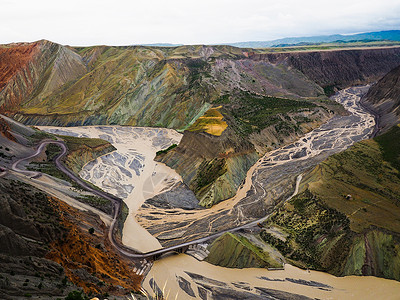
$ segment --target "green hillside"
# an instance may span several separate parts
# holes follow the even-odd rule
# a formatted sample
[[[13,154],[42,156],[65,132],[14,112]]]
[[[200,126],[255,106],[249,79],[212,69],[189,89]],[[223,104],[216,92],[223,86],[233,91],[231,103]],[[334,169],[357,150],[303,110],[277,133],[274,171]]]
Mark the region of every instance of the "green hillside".
[[[400,149],[399,145],[400,135],[400,127],[395,126],[389,132],[374,139],[363,141],[340,153],[332,156],[304,176],[301,185],[301,193],[278,209],[265,224],[267,228],[261,233],[261,237],[279,250],[291,262],[302,266],[330,272],[337,275],[372,275],[400,280],[400,182],[399,169]],[[282,232],[288,238],[283,240],[270,233],[269,227]]]

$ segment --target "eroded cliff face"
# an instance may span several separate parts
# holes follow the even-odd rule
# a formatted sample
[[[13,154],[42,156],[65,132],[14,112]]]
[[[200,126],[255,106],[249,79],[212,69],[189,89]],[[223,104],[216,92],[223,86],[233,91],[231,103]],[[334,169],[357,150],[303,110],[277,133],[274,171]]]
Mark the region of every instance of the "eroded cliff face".
[[[258,155],[251,144],[238,138],[235,134],[232,129],[228,129],[219,136],[215,136],[202,132],[194,132],[186,131],[178,147],[158,156],[156,160],[160,161],[175,169],[181,175],[183,180],[195,194],[202,206],[209,207],[235,194],[237,188],[245,177],[247,171],[255,162],[258,158]]]
[[[400,48],[389,48],[385,49],[373,49],[351,50],[329,51],[318,51],[290,53],[264,54],[255,54],[250,57],[256,60],[261,60],[271,62],[280,62],[285,61],[287,65],[296,69],[323,88],[331,88],[335,87],[339,89],[354,85],[370,83],[379,79],[392,69],[400,64]]]
[[[393,126],[400,122],[400,66],[392,70],[371,87],[367,94],[363,99],[363,103],[369,107],[379,115],[379,121],[378,123],[380,131],[385,132]]]
[[[53,62],[55,54],[59,48],[59,45],[43,41],[27,44],[5,45],[0,48],[2,59],[1,68],[3,72],[1,74],[2,81],[0,89],[0,107],[2,112],[13,111],[20,106],[23,102],[27,101],[39,86],[46,74],[47,67]]]

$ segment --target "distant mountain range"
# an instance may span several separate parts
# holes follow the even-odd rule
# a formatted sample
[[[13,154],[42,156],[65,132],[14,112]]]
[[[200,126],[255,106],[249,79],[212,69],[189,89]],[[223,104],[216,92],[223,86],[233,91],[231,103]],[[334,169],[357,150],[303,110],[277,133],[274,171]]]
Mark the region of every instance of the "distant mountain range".
[[[339,34],[331,35],[314,36],[306,37],[293,37],[285,38],[269,41],[254,41],[231,43],[227,43],[227,45],[243,48],[254,48],[277,47],[281,47],[295,45],[304,43],[308,44],[309,43],[313,44],[318,43],[327,43],[340,41],[344,42],[355,41],[372,41],[370,40],[377,41],[387,40],[390,41],[400,41],[400,30],[391,30],[389,31],[385,31],[362,33],[358,34],[344,35]]]
[[[139,46],[143,46],[160,47],[174,47],[183,46],[183,44],[179,44],[165,43],[152,43],[148,44],[136,44]]]
[[[228,45],[243,48],[257,48],[280,47],[294,46],[325,43],[340,42],[356,42],[385,41],[400,41],[400,30],[392,30],[388,31],[384,31],[361,33],[357,34],[343,35],[339,34],[303,37],[290,37],[267,41],[252,41],[229,43],[217,43],[212,45]],[[162,43],[150,43],[146,44],[134,44],[140,46],[163,47],[177,47],[182,46],[185,44]]]

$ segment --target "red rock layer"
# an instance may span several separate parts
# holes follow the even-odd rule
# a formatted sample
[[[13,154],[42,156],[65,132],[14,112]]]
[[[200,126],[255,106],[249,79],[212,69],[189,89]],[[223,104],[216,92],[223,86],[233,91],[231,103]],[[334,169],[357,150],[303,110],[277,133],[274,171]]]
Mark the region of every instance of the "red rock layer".
[[[16,141],[15,137],[10,133],[11,130],[8,123],[1,118],[0,119],[0,134],[4,136],[10,140],[12,141]]]
[[[39,50],[38,43],[31,43],[29,44],[23,44],[9,45],[0,47],[0,90],[6,85],[13,76],[26,67],[33,57]]]
[[[61,223],[68,233],[61,239],[57,240],[50,244],[51,251],[45,257],[62,265],[65,269],[67,277],[76,285],[82,287],[85,293],[103,294],[108,293],[112,295],[124,295],[130,291],[138,291],[141,286],[142,276],[136,275],[133,271],[133,265],[131,261],[119,255],[111,245],[108,239],[108,228],[99,219],[97,215],[83,212],[69,206],[63,202],[54,198],[49,198],[56,210],[61,213]],[[89,227],[94,229],[93,235],[88,232]],[[87,278],[89,273],[95,278]],[[100,283],[93,279],[100,280]]]

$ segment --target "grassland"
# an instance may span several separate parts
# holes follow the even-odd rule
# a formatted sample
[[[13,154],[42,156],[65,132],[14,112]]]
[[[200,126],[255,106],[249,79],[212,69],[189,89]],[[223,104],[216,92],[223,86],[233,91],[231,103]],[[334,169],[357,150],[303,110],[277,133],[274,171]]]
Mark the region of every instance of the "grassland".
[[[387,133],[372,140],[368,140],[357,144],[345,151],[329,158],[304,177],[302,187],[307,188],[314,194],[321,198],[327,205],[340,211],[347,215],[351,222],[351,229],[356,232],[360,232],[371,226],[377,226],[395,232],[400,232],[400,200],[399,151],[400,129],[397,125]]]
[[[211,244],[208,248],[211,254],[205,260],[213,264],[233,268],[256,267],[266,268],[264,267],[277,268],[282,267],[282,265],[270,257],[268,253],[265,252],[260,248],[254,245],[246,238],[238,234],[226,233]]]
[[[276,126],[276,129],[283,134],[299,130],[297,126],[286,121],[279,116],[282,115],[303,110],[308,110],[316,107],[316,105],[309,101],[303,100],[293,100],[289,99],[257,95],[249,92],[241,92],[236,96],[226,95],[219,98],[215,103],[221,104],[223,108],[222,112],[233,117],[235,124],[234,129],[242,136],[247,136],[254,132],[259,132],[263,129],[271,125]]]

